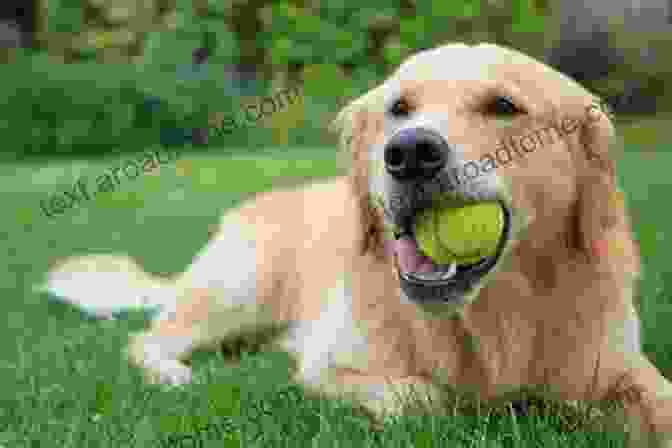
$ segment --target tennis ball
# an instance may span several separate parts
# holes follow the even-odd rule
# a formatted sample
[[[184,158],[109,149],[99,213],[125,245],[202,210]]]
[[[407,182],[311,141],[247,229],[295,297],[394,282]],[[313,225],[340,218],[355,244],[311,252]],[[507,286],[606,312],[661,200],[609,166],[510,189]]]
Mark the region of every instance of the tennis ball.
[[[425,210],[418,214],[415,221],[415,235],[420,250],[438,264],[449,264],[455,261],[459,264],[472,264],[487,256],[494,255],[504,229],[504,221],[503,210],[499,204],[493,202],[468,204],[460,207],[437,207]]]

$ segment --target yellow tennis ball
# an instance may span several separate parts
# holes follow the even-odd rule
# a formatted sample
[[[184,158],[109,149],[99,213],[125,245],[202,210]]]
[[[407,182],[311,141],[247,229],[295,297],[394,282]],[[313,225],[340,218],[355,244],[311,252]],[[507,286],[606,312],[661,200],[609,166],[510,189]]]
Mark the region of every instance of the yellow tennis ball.
[[[472,264],[487,256],[494,255],[504,230],[504,221],[503,210],[499,204],[492,202],[468,204],[461,207],[437,207],[423,211],[415,219],[415,235],[420,250],[437,264],[449,264],[455,261],[459,264]]]

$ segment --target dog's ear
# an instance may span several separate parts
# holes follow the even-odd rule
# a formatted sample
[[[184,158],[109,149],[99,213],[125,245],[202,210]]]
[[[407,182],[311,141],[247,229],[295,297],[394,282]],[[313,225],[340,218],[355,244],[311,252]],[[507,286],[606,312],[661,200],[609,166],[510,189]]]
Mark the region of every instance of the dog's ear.
[[[636,250],[631,238],[629,219],[625,207],[623,192],[619,190],[616,176],[613,150],[619,148],[608,110],[603,106],[598,106],[594,103],[586,108],[578,136],[577,173],[576,235],[575,246],[594,263],[606,260],[623,260],[629,258],[634,261]]]
[[[358,211],[361,229],[360,233],[361,239],[357,242],[361,255],[370,252],[377,257],[384,257],[384,235],[381,218],[372,204],[369,189],[369,146],[373,140],[378,124],[377,117],[371,107],[375,102],[377,95],[377,91],[373,90],[348,104],[340,112],[332,124],[332,129],[340,133],[340,156],[344,158],[349,172],[349,181],[351,189]]]

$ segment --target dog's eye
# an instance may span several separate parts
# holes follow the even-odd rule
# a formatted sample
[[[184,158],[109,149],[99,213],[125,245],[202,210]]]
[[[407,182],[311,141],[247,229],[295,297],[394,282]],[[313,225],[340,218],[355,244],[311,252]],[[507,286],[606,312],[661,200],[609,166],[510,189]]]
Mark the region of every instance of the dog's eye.
[[[390,106],[389,112],[393,117],[398,118],[408,117],[410,114],[410,106],[406,100],[402,99],[398,99]]]
[[[522,114],[525,112],[517,107],[513,101],[508,97],[501,96],[496,98],[493,102],[488,105],[485,112],[491,115],[504,116],[512,116]]]

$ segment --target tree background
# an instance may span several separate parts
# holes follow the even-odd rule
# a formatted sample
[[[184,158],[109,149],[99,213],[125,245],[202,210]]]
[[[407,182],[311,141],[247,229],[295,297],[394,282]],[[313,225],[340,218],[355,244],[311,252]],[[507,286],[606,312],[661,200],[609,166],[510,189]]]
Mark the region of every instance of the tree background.
[[[218,116],[238,116],[241,108],[290,85],[301,85],[300,101],[246,129],[239,129],[223,137],[199,141],[204,146],[252,149],[270,145],[334,143],[326,128],[340,107],[381,80],[412,52],[452,41],[488,41],[508,45],[543,60],[557,36],[552,5],[543,0],[381,1],[247,0],[39,0],[32,11],[34,34],[30,46],[19,50],[6,45],[0,106],[5,108],[0,124],[6,142],[1,153],[15,155],[92,154],[137,150],[155,143],[192,146],[193,129],[204,129]],[[624,80],[636,78],[662,96],[670,72],[666,58],[660,58],[660,65],[648,65],[645,70],[635,63],[637,48],[654,45],[669,49],[670,35],[643,36],[619,66],[609,67],[605,76],[584,82],[597,93],[616,98],[623,93]],[[615,24],[608,39],[616,41],[633,38]]]

